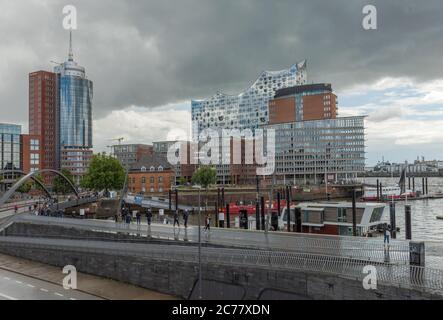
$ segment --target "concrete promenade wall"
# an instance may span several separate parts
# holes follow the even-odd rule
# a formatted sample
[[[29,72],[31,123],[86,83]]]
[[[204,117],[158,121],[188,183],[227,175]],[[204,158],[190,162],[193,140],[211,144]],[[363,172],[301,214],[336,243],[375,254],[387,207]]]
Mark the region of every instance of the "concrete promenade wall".
[[[238,267],[225,264],[203,263],[202,267],[203,283],[203,297],[214,299],[233,299],[237,300],[246,299],[250,300],[263,299],[422,299],[442,299],[443,296],[435,295],[417,290],[378,285],[378,290],[364,290],[361,282],[351,278],[309,272],[274,270],[269,270],[263,267],[251,266]],[[27,247],[17,243],[8,244],[0,242],[0,252],[8,255],[15,256],[60,267],[67,265],[75,265],[78,271],[128,283],[186,299],[191,298],[197,298],[197,291],[198,267],[196,263],[155,259],[148,256],[132,256],[106,253],[95,253],[72,249],[61,250],[48,247]],[[68,239],[91,238],[112,241],[116,240],[131,241],[137,240],[146,242],[135,236],[121,235],[104,233],[65,227],[41,225],[29,223],[15,223],[6,230],[4,236],[13,236],[39,238],[43,237]],[[150,245],[169,243],[161,240],[150,240]]]
[[[203,277],[203,297],[215,299],[221,299],[225,298],[254,300],[262,298],[271,299],[293,298],[304,299],[440,299],[443,297],[414,290],[379,285],[377,290],[368,291],[363,289],[361,282],[346,278],[306,272],[297,272],[270,270],[257,267],[243,267],[203,263],[202,271]],[[179,261],[167,261],[145,257],[122,256],[111,254],[88,253],[74,250],[59,250],[40,248],[29,248],[16,244],[3,245],[0,241],[0,252],[6,254],[44,263],[62,268],[66,265],[74,265],[81,272],[121,281],[186,299],[197,296],[194,290],[198,276],[197,264]]]

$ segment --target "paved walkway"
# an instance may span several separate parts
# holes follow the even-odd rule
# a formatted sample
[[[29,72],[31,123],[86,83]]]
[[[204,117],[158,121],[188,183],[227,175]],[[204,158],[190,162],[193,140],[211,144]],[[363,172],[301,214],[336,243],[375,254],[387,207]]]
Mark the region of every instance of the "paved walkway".
[[[333,236],[276,232],[268,232],[248,230],[211,228],[209,233],[202,231],[202,240],[207,243],[244,248],[257,248],[267,250],[284,250],[305,253],[310,253],[342,257],[350,257],[367,261],[386,262],[385,249],[382,239],[342,237]],[[182,242],[198,242],[198,228],[194,226],[175,228],[171,225],[152,224],[150,228],[144,223],[139,226],[133,223],[128,225],[107,220],[66,219],[26,215],[18,216],[16,220],[50,225],[56,225],[91,230],[100,230],[115,233],[119,232],[151,237],[153,238],[174,240]],[[405,264],[409,263],[409,242],[396,240],[391,242],[389,261],[393,263]]]
[[[80,293],[73,298],[82,299],[89,295],[94,296],[99,299],[120,300],[174,300],[178,298],[172,296],[145,289],[116,281],[81,273],[78,273],[78,281],[77,285]],[[44,264],[6,255],[0,254],[0,273],[11,272],[15,273],[16,278],[20,277],[33,278],[34,282],[43,281],[49,283],[46,287],[55,286],[60,286],[65,275],[62,273],[60,268],[55,267]],[[63,294],[63,288],[51,291]],[[29,297],[33,299],[31,294],[23,296],[24,298]],[[10,288],[10,290],[17,292],[18,288]],[[14,297],[11,293],[9,296],[6,292],[6,296]],[[6,278],[13,279],[12,275]],[[25,283],[24,279],[18,281]],[[51,297],[55,299],[61,296]],[[31,279],[27,282],[33,282]],[[36,287],[38,285],[30,284]],[[39,299],[44,297],[36,297]]]

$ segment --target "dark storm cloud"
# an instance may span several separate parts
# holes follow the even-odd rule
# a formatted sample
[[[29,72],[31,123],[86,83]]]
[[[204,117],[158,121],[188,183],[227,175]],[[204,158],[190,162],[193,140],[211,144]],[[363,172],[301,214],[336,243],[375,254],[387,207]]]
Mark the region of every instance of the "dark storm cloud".
[[[425,80],[441,77],[443,44],[443,11],[440,0],[417,1],[409,0],[358,1],[354,0],[315,1],[203,0],[164,0],[160,1],[132,0],[128,1],[82,0],[66,2],[62,1],[1,1],[0,37],[3,41],[0,45],[0,106],[3,119],[25,122],[27,111],[27,73],[39,69],[51,69],[50,60],[62,61],[67,57],[67,32],[62,29],[62,6],[73,3],[78,9],[79,30],[74,33],[74,58],[87,69],[87,74],[94,82],[94,116],[101,117],[114,110],[133,105],[154,107],[174,102],[209,96],[219,89],[235,94],[249,86],[263,69],[276,70],[285,68],[304,58],[308,58],[308,74],[310,81],[331,82],[336,89],[342,89],[353,85],[372,82],[384,76],[396,77],[405,76]],[[366,31],[362,29],[362,9],[365,4],[375,4],[378,10],[378,31]]]

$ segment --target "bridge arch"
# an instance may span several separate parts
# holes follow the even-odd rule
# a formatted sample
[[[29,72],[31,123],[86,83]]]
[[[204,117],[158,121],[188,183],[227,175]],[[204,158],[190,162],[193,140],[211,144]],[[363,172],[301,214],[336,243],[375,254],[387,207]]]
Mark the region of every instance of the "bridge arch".
[[[0,199],[0,206],[4,205],[5,202],[25,183],[30,179],[32,180],[41,186],[47,195],[52,198],[50,193],[43,183],[38,180],[36,176],[43,173],[52,173],[57,175],[66,181],[77,197],[79,199],[79,194],[77,190],[73,184],[64,174],[59,171],[51,169],[44,169],[38,170],[27,174],[20,170],[8,170],[0,171],[0,173],[21,173],[25,175],[17,181]]]

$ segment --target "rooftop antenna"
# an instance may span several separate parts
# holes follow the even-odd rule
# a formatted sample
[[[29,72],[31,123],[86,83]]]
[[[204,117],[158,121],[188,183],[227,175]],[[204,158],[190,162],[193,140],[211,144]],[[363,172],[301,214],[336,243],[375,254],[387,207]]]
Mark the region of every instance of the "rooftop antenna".
[[[68,59],[69,61],[73,61],[73,57],[72,42],[72,27],[70,30],[70,34],[69,49],[69,55]]]

